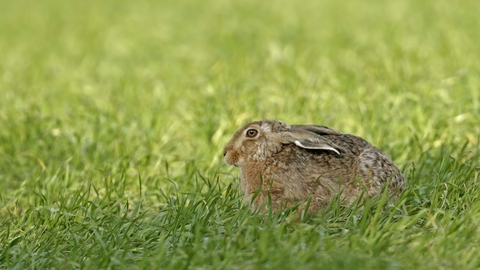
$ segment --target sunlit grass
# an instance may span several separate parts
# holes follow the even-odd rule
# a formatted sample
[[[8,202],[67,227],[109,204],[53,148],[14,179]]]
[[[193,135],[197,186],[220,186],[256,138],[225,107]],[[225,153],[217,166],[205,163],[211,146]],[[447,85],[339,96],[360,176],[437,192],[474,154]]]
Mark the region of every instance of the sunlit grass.
[[[221,269],[478,269],[480,240],[479,157],[480,67],[478,3],[465,1],[458,5],[445,1],[357,1],[346,4],[329,1],[230,2],[212,0],[200,2],[108,1],[95,2],[1,1],[0,20],[0,269],[36,268]],[[241,124],[261,118],[281,119],[291,123],[328,125],[340,131],[360,135],[382,149],[400,166],[408,182],[407,190],[394,205],[375,200],[362,209],[332,205],[312,219],[296,222],[286,218],[288,214],[266,217],[250,211],[238,190],[238,169],[223,164],[222,148]]]

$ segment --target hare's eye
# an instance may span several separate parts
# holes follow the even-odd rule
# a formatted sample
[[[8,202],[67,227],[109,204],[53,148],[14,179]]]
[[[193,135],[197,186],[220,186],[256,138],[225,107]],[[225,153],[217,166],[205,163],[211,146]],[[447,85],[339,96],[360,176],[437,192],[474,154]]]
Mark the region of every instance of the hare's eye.
[[[247,129],[246,136],[251,138],[256,136],[258,133],[258,131],[254,129],[249,129],[248,131]]]

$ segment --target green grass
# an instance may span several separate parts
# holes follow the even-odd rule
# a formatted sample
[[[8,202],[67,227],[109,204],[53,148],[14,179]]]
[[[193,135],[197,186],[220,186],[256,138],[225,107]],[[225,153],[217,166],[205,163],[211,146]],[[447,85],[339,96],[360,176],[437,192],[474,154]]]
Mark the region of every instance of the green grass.
[[[480,91],[479,1],[353,1],[346,3],[331,0],[321,1],[77,1],[0,1],[0,198],[0,269],[418,269],[480,269],[480,181],[479,177]],[[238,169],[224,165],[221,154],[224,145],[242,123],[263,118],[281,119],[290,123],[317,123],[364,137],[392,157],[407,177],[408,189],[395,204],[386,206],[377,200],[363,210],[332,205],[310,221],[294,223],[281,216],[263,216],[250,212],[238,190]]]

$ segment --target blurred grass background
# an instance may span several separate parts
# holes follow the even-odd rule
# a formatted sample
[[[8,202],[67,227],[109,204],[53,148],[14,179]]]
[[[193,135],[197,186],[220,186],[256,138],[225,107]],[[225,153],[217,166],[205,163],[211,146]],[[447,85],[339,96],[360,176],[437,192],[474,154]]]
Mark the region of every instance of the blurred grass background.
[[[405,172],[416,171],[409,180],[412,188],[431,184],[435,179],[451,177],[451,172],[442,170],[443,157],[470,161],[468,176],[456,175],[457,181],[468,181],[479,175],[474,163],[478,156],[480,84],[480,40],[479,1],[351,1],[347,3],[332,1],[196,1],[0,1],[0,191],[2,202],[0,213],[4,228],[13,229],[25,213],[41,205],[52,207],[68,199],[82,201],[92,200],[93,193],[83,198],[82,191],[93,186],[100,201],[125,203],[140,202],[148,209],[169,205],[163,191],[199,192],[209,187],[198,182],[198,174],[219,184],[223,193],[229,184],[238,182],[238,170],[225,166],[221,154],[224,145],[239,126],[249,121],[265,118],[281,119],[290,123],[311,123],[327,125],[343,132],[360,135],[385,151]],[[352,256],[352,265],[366,260]],[[2,238],[7,242],[17,238],[9,234]],[[0,263],[5,263],[9,255],[2,255]],[[6,245],[2,245],[3,251],[10,254]]]

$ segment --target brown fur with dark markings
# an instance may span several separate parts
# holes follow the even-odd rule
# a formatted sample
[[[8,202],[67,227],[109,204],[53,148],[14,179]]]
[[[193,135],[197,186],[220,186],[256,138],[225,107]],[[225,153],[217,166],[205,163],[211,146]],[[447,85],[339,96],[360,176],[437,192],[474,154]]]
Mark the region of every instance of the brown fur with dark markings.
[[[245,195],[246,201],[253,203],[254,209],[264,210],[267,205],[266,200],[270,196],[273,210],[276,214],[283,209],[305,201],[311,197],[308,214],[313,214],[330,203],[334,196],[342,192],[339,199],[348,204],[354,202],[366,189],[369,197],[380,193],[387,182],[390,195],[395,199],[405,189],[405,180],[396,165],[381,151],[360,137],[341,133],[325,126],[305,125],[289,125],[280,121],[264,120],[247,124],[237,131],[224,150],[225,161],[229,164],[242,168],[241,179],[241,188]],[[252,137],[247,136],[249,131],[256,134]],[[253,202],[252,198],[258,190],[258,195]],[[299,209],[304,210],[305,203]]]

